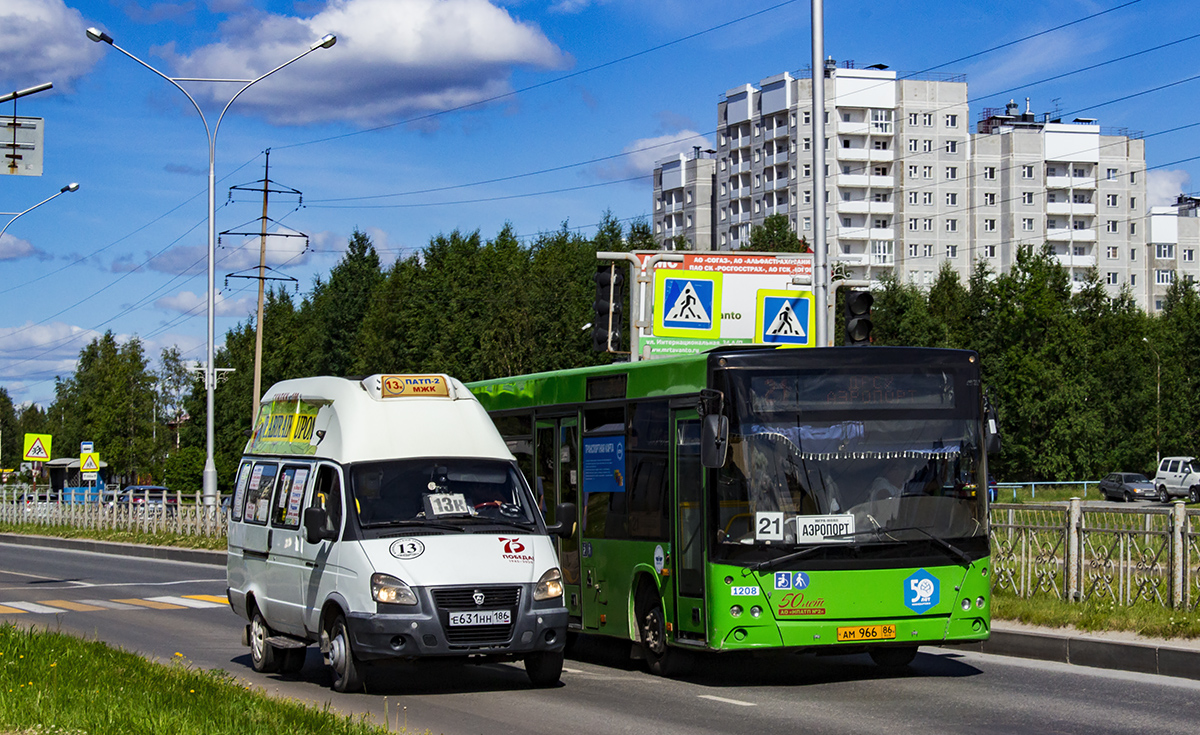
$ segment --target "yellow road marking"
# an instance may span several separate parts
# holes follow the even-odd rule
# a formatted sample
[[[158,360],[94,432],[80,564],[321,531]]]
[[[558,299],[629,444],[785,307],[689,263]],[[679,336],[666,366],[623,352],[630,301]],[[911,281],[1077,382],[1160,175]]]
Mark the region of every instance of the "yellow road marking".
[[[90,611],[96,611],[104,609],[100,607],[66,600],[45,600],[40,602],[47,605],[63,608],[68,610],[85,612]]]
[[[183,595],[184,598],[217,603],[224,604],[229,604],[227,596],[211,595],[205,595],[201,594],[199,595]]]
[[[174,609],[187,609],[182,606],[173,604],[135,598],[117,599],[112,601],[116,602],[163,610]]]
[[[13,614],[26,613],[27,611],[23,610],[2,605],[0,605],[0,614]]]

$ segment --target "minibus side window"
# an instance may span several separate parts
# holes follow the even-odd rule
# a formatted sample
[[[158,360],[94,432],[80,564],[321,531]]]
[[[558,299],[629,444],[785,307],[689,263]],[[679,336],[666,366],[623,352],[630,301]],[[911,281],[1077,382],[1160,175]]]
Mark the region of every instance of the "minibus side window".
[[[261,525],[265,525],[270,514],[270,508],[271,492],[278,469],[276,463],[268,463],[260,462],[255,464],[250,476],[249,484],[247,489],[244,516],[246,522]]]
[[[271,526],[292,529],[299,528],[304,493],[311,471],[311,467],[291,465],[284,468],[277,484],[271,517]]]
[[[315,487],[309,507],[326,509],[328,522],[326,530],[338,532],[341,527],[342,513],[341,486],[339,473],[335,467],[328,465],[321,465],[318,470]]]
[[[251,469],[252,463],[247,461],[241,464],[237,481],[234,498],[230,507],[231,517],[232,521],[239,521],[242,517],[242,511],[244,504],[246,491],[251,474]]]

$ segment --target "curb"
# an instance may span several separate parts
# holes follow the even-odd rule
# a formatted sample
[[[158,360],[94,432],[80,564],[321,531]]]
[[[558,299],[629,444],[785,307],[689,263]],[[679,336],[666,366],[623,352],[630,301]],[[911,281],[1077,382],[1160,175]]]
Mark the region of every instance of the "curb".
[[[1194,649],[1133,642],[1113,641],[1075,635],[1018,631],[993,628],[988,641],[954,646],[982,653],[1131,672],[1200,680],[1200,650]]]
[[[154,546],[126,543],[100,541],[96,540],[0,533],[0,542],[20,545],[84,551],[117,555],[220,566],[226,566],[226,552],[196,549],[182,549],[174,547]]]

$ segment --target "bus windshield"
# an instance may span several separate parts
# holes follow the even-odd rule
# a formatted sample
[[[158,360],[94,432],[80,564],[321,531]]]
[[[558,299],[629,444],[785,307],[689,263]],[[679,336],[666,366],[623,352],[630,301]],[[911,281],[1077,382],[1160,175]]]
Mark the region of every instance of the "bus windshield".
[[[729,377],[733,408],[728,459],[717,475],[717,546],[793,547],[801,545],[851,546],[986,537],[986,486],[983,480],[983,438],[977,409],[950,371],[913,371],[865,378],[834,370],[810,374],[734,373]]]
[[[504,461],[458,458],[433,458],[366,462],[353,465],[350,472],[350,487],[359,524],[364,529],[420,526],[450,531],[469,530],[477,527],[503,525],[534,529],[536,524],[532,502],[515,466]]]

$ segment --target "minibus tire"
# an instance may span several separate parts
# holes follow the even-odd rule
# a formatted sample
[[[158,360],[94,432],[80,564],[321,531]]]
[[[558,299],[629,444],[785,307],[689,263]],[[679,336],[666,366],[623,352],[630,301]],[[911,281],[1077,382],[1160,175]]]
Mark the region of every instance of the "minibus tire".
[[[559,683],[563,669],[564,657],[563,651],[541,651],[525,655],[524,663],[526,672],[532,684],[536,687],[550,687]]]
[[[342,693],[352,693],[361,690],[363,685],[362,668],[354,653],[350,643],[350,635],[343,616],[339,614],[334,620],[329,630],[330,649],[329,658],[332,677],[332,689]]]
[[[251,662],[255,671],[262,673],[274,673],[279,671],[281,662],[275,647],[265,641],[273,634],[256,605],[251,614],[250,634]]]
[[[280,661],[280,673],[287,675],[293,675],[299,673],[302,669],[306,660],[308,648],[296,648],[284,649],[277,651],[277,657]]]

